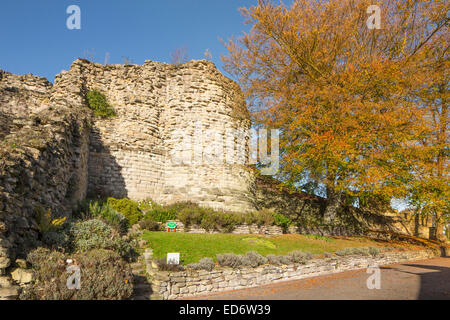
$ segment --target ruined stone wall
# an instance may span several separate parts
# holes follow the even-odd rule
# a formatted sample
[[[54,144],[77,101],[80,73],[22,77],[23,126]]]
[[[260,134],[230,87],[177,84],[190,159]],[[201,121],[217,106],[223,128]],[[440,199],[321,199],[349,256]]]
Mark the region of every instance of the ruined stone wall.
[[[12,116],[19,116],[26,117],[30,115],[30,113],[38,112],[43,108],[49,104],[49,95],[52,85],[47,79],[34,76],[30,74],[26,75],[16,75],[0,70],[0,112]]]
[[[335,221],[331,224],[324,224],[323,215],[326,205],[326,199],[300,192],[290,190],[271,177],[258,175],[255,173],[255,182],[252,186],[250,201],[256,209],[268,208],[288,216],[292,221],[292,225],[289,229],[290,232],[305,234],[313,234],[345,236],[358,234],[365,235],[371,234],[376,237],[389,237],[390,233],[395,233],[426,238],[430,238],[432,223],[431,218],[419,217],[410,211],[398,212],[392,209],[389,204],[374,201],[363,208],[357,208],[350,205],[344,206],[338,211]]]
[[[250,208],[247,196],[252,176],[245,166],[247,159],[242,160],[241,165],[220,163],[208,164],[206,160],[212,145],[217,145],[207,134],[208,129],[216,131],[224,146],[232,128],[243,135],[251,124],[243,97],[237,84],[222,75],[211,62],[203,61],[192,61],[182,65],[172,65],[149,61],[142,65],[100,65],[79,59],[73,63],[71,69],[57,76],[51,99],[70,99],[72,106],[83,105],[85,94],[94,89],[103,93],[118,115],[110,120],[95,119],[90,139],[89,174],[89,192],[96,195],[145,199],[149,198],[161,203],[192,201],[214,208],[232,210],[246,210]],[[192,145],[179,144],[187,138],[202,147],[202,159],[194,158]],[[236,158],[239,153],[237,149],[233,151]]]
[[[5,273],[5,269],[13,265],[17,257],[25,257],[28,251],[38,244],[38,227],[35,217],[39,207],[45,210],[50,209],[54,216],[69,214],[73,204],[85,197],[87,185],[87,170],[89,131],[89,112],[85,109],[74,110],[65,103],[50,103],[51,84],[41,78],[29,76],[16,76],[0,71],[0,122],[2,126],[0,145],[0,276]]]

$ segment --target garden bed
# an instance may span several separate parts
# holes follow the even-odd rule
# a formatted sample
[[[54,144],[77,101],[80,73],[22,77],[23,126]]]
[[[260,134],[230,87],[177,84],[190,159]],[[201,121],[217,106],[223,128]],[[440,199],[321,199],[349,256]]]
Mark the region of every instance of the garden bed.
[[[402,243],[382,241],[359,237],[327,237],[311,235],[288,234],[273,236],[265,236],[248,234],[244,235],[230,234],[200,234],[180,233],[158,232],[145,232],[141,237],[147,241],[149,247],[153,249],[155,258],[164,258],[170,252],[179,252],[182,263],[186,264],[198,262],[202,258],[209,257],[216,261],[216,255],[225,253],[244,254],[250,251],[255,251],[264,256],[269,254],[284,255],[296,250],[301,250],[313,254],[317,254],[332,253],[347,248],[375,247],[380,248],[405,246]]]

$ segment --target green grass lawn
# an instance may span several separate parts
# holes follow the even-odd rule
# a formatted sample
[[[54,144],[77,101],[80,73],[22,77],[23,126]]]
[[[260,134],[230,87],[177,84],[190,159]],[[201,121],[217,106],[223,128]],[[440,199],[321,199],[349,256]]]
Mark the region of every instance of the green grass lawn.
[[[153,249],[155,258],[164,258],[168,252],[179,252],[183,264],[198,262],[201,258],[210,257],[216,260],[216,254],[227,253],[244,254],[250,251],[256,251],[263,255],[272,254],[281,255],[285,255],[295,250],[300,250],[314,254],[319,254],[327,252],[331,253],[346,248],[366,247],[370,246],[377,247],[381,247],[380,243],[368,239],[360,238],[334,238],[316,237],[296,234],[275,236],[247,235],[223,234],[199,234],[179,233],[157,232],[145,232],[142,237],[148,241],[149,247]]]

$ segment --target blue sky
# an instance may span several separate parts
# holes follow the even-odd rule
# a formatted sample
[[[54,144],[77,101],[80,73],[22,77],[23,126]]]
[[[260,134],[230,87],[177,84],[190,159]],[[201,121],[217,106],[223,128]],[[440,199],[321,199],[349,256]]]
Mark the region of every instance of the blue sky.
[[[226,51],[218,38],[227,39],[234,35],[239,35],[248,28],[244,23],[244,19],[237,10],[241,7],[247,7],[256,4],[257,0],[99,0],[13,0],[15,1],[0,1],[0,69],[17,74],[30,73],[45,77],[53,82],[55,75],[69,68],[72,62],[79,57],[86,58],[87,51],[93,52],[95,62],[104,63],[106,52],[110,53],[109,64],[123,63],[122,57],[128,57],[136,64],[142,64],[146,59],[170,63],[170,55],[177,47],[186,46],[190,59],[203,59],[205,50],[209,49],[212,54],[214,62],[222,71],[220,57]],[[78,5],[81,10],[81,30],[69,30],[66,26],[66,21],[69,16],[65,11],[69,5]]]

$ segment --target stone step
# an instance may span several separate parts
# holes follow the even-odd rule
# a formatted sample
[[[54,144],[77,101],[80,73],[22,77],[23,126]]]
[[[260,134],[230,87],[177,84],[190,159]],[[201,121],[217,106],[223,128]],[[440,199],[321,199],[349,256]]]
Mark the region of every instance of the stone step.
[[[13,300],[17,298],[19,294],[19,291],[20,287],[18,286],[11,286],[13,287],[5,288],[0,288],[0,300]]]

